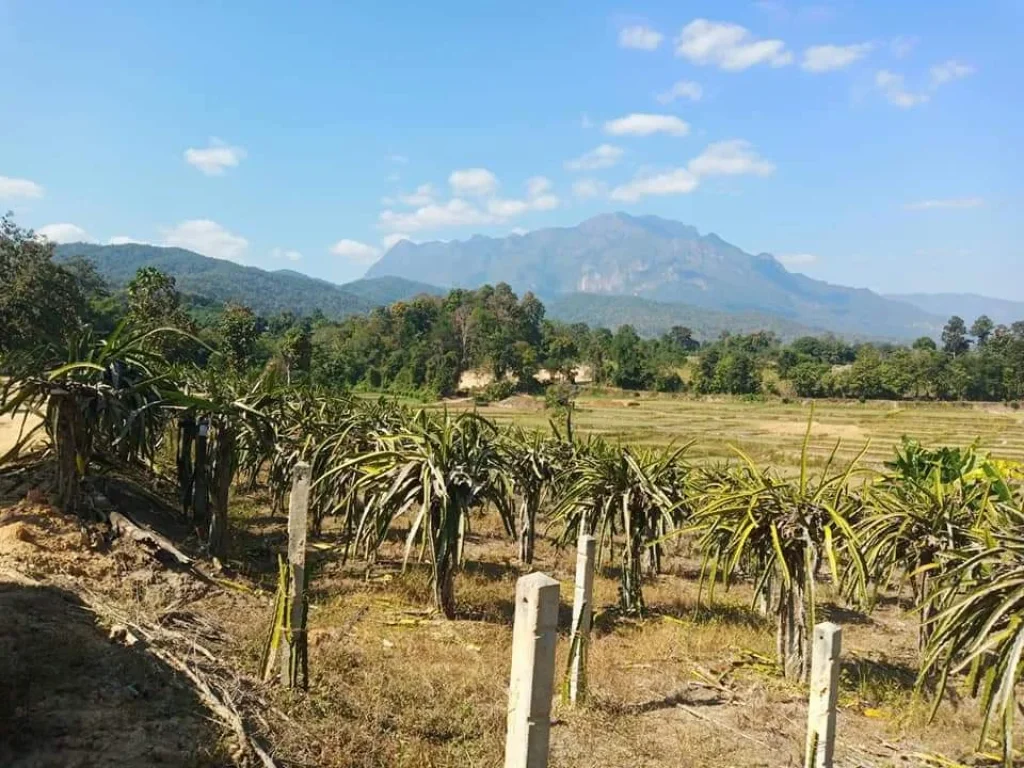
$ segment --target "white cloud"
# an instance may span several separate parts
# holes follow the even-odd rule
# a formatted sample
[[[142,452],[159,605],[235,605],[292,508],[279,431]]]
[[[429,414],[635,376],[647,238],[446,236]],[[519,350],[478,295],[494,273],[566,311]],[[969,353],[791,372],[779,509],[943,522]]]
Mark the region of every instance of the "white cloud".
[[[612,200],[628,202],[635,202],[645,196],[659,195],[687,194],[695,190],[700,180],[687,169],[678,168],[659,174],[641,177],[613,189],[610,196]]]
[[[581,179],[573,183],[572,188],[573,196],[580,199],[590,199],[603,196],[607,193],[607,185],[603,182],[596,179],[588,178]]]
[[[550,194],[545,194],[534,198],[530,201],[532,210],[544,211],[556,209],[560,204],[560,200],[557,196]]]
[[[904,75],[893,73],[887,70],[881,70],[876,73],[875,83],[890,103],[902,109],[908,109],[928,101],[930,96],[926,93],[913,93],[906,88]]]
[[[56,223],[41,227],[34,233],[39,237],[45,238],[55,243],[85,242],[89,239],[87,232],[82,228],[74,224],[68,223]]]
[[[406,156],[401,154],[393,154],[388,154],[387,159],[394,164],[401,164],[403,165],[408,163],[410,159]]]
[[[685,121],[673,115],[634,113],[624,117],[606,122],[604,128],[607,133],[618,136],[626,135],[639,136],[647,136],[657,133],[664,133],[675,136],[684,136],[688,134],[690,127]]]
[[[947,61],[932,67],[930,71],[932,88],[937,88],[942,85],[951,81],[964,78],[972,74],[977,70],[972,66],[953,59]]]
[[[920,40],[914,36],[905,36],[901,35],[896,37],[891,40],[889,45],[892,55],[898,58],[903,58],[910,54]]]
[[[302,253],[296,250],[276,247],[271,250],[271,257],[275,259],[282,259],[294,262],[299,262],[302,258]]]
[[[43,198],[44,190],[42,186],[30,180],[0,176],[0,199],[14,199],[18,198],[33,199]]]
[[[861,43],[842,46],[838,45],[823,45],[811,46],[805,50],[801,67],[807,72],[820,73],[843,69],[867,55],[872,49],[873,45],[869,43]]]
[[[510,235],[522,236],[528,234],[528,230],[524,228],[520,227],[514,227],[509,232]]]
[[[777,256],[777,260],[787,267],[795,267],[811,265],[818,261],[817,255],[809,253],[795,253],[791,254],[785,254]]]
[[[414,192],[407,195],[400,195],[398,199],[404,204],[411,206],[420,206],[427,205],[433,202],[436,195],[436,190],[432,184],[427,183],[418,186]],[[385,203],[390,205],[390,198],[386,198],[389,202]]]
[[[677,82],[668,90],[656,95],[656,99],[663,104],[667,104],[679,99],[685,98],[694,101],[698,101],[702,98],[703,92],[701,85],[695,82],[683,80]]]
[[[119,236],[114,236],[108,239],[107,244],[112,245],[139,244],[148,244],[144,241],[130,236],[121,235]]]
[[[528,194],[531,198],[535,198],[545,194],[551,189],[552,185],[551,180],[543,176],[535,176],[527,179],[526,184]]]
[[[397,212],[389,209],[381,212],[378,218],[378,224],[383,230],[414,232],[428,230],[474,226],[494,223],[494,217],[461,198],[454,198],[445,203],[433,203],[410,212]]]
[[[489,213],[498,218],[512,218],[521,215],[530,209],[529,202],[522,200],[494,198],[488,201],[487,205],[487,209]]]
[[[904,206],[908,210],[916,210],[914,211],[941,209],[968,209],[980,207],[984,205],[983,198],[973,197],[971,198],[939,199],[926,200],[910,203]]]
[[[740,71],[759,64],[768,64],[774,67],[789,65],[793,59],[792,53],[786,50],[784,42],[776,39],[758,40],[745,28],[736,24],[710,21],[706,19],[696,19],[684,27],[676,41],[676,55],[700,65],[713,65],[728,71]]]
[[[368,244],[349,239],[341,239],[330,248],[330,252],[335,255],[346,259],[356,264],[363,265],[369,265],[376,261],[380,256],[380,250],[377,248]]]
[[[401,233],[391,233],[383,237],[381,241],[385,249],[388,250],[395,246],[398,243],[405,240],[410,240],[408,235]]]
[[[239,262],[244,262],[244,256],[248,247],[248,242],[245,238],[230,232],[216,222],[205,219],[185,220],[174,227],[162,230],[164,245],[184,248],[207,256]]]
[[[890,103],[900,108],[907,109],[925,103],[930,100],[930,95],[949,82],[967,77],[977,71],[974,67],[954,59],[950,59],[934,66],[929,71],[930,78],[928,90],[912,91],[906,87],[904,75],[885,70],[881,70],[876,73],[875,83]]]
[[[689,171],[696,176],[737,175],[747,175],[770,176],[775,170],[774,164],[762,158],[755,152],[751,143],[745,140],[736,139],[717,142],[708,145],[703,152],[688,164]]]
[[[572,171],[583,171],[596,170],[613,166],[620,160],[624,152],[621,148],[608,144],[603,144],[577,158],[564,162],[565,169]]]
[[[541,194],[525,200],[493,198],[487,202],[487,211],[498,220],[513,218],[528,212],[537,210],[542,211],[556,209],[560,204],[560,200],[557,196],[550,194]]]
[[[449,182],[455,195],[486,196],[494,194],[498,187],[498,178],[490,171],[483,168],[471,168],[453,171],[449,177]]]
[[[655,50],[660,44],[663,39],[663,35],[655,30],[642,25],[636,25],[621,29],[619,36],[619,46],[623,48],[646,50]]]
[[[208,147],[200,149],[196,148],[185,149],[184,156],[186,162],[195,167],[208,176],[222,176],[227,168],[237,167],[242,159],[246,158],[246,153],[243,148],[228,145],[220,139],[211,138]]]

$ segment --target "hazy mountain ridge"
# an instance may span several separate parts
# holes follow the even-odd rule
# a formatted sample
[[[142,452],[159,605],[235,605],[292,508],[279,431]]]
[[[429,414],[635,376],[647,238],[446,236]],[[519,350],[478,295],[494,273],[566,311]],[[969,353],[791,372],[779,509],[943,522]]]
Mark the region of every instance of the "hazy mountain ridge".
[[[738,334],[769,330],[786,342],[807,335],[822,335],[824,331],[799,324],[781,317],[755,312],[728,313],[681,304],[654,301],[631,296],[611,296],[582,293],[572,293],[545,300],[548,317],[567,323],[583,322],[593,327],[603,326],[613,329],[625,324],[631,325],[643,337],[659,336],[674,326],[688,326],[698,340],[709,341],[716,339],[724,332]]]
[[[960,313],[969,323],[982,312],[1002,323],[1024,318],[1024,304],[965,294],[913,294],[884,297],[867,290],[836,286],[788,271],[770,254],[750,255],[713,234],[701,235],[694,227],[666,219],[609,214],[588,220],[577,227],[551,229],[505,238],[476,237],[449,243],[399,243],[360,280],[339,285],[289,269],[271,271],[204,256],[187,250],[138,244],[111,246],[82,243],[57,245],[58,261],[79,254],[93,261],[102,276],[117,286],[127,283],[141,266],[153,266],[174,276],[181,291],[219,302],[242,302],[267,315],[286,310],[307,316],[319,308],[327,317],[340,318],[423,294],[442,295],[452,287],[471,287],[506,280],[519,294],[531,289],[544,299],[550,319],[614,328],[629,322],[643,335],[658,335],[674,325],[688,325],[699,338],[712,339],[726,331],[737,333],[768,329],[785,339],[830,331],[854,338],[905,338],[937,334],[949,314]],[[394,275],[390,271],[407,268],[413,275]],[[429,280],[410,279],[421,274]]]
[[[306,316],[319,309],[328,317],[337,318],[368,312],[376,306],[410,298],[421,293],[444,293],[442,289],[396,277],[359,280],[347,285],[339,285],[288,269],[271,271],[204,256],[184,249],[135,244],[106,246],[86,243],[57,245],[57,260],[64,260],[80,254],[92,261],[101,275],[114,285],[123,285],[131,279],[140,267],[152,266],[174,277],[179,290],[218,301],[244,303],[265,316],[286,310]]]
[[[475,287],[484,283],[508,282],[516,291],[532,290],[543,298],[579,292],[608,295],[629,295],[661,302],[687,304],[719,311],[771,313],[805,326],[864,336],[908,338],[940,331],[944,319],[904,302],[886,298],[871,291],[834,285],[789,271],[770,254],[751,255],[714,234],[701,235],[695,227],[653,216],[636,217],[620,213],[597,216],[575,227],[553,228],[502,238],[476,236],[464,241],[420,243],[401,241],[368,270],[367,277],[394,275],[457,287]]]
[[[891,294],[886,297],[915,306],[924,311],[947,318],[953,315],[959,315],[970,325],[979,315],[987,315],[997,324],[1010,324],[1014,322],[1024,320],[1024,302],[993,298],[971,293],[938,293],[934,294],[913,293],[909,294]]]

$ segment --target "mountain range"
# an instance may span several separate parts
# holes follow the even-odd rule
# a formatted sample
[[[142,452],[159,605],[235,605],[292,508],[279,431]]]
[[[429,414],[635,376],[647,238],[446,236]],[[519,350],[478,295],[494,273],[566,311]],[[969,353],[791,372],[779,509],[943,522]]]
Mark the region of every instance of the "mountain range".
[[[375,307],[407,299],[422,293],[444,293],[442,288],[390,276],[359,280],[341,286],[291,270],[268,271],[202,255],[185,249],[153,246],[144,244],[102,245],[83,243],[57,245],[56,257],[59,262],[80,255],[90,260],[102,277],[115,286],[125,285],[141,267],[154,267],[174,277],[178,289],[184,293],[208,298],[216,301],[244,303],[265,316],[288,310],[300,315],[309,315],[318,309],[332,319],[366,313]]]
[[[591,218],[574,227],[552,228],[500,238],[478,236],[462,241],[415,243],[401,240],[367,271],[367,277],[395,275],[452,287],[468,287],[505,281],[518,291],[532,290],[544,299],[568,293],[627,296],[729,312],[769,313],[801,325],[864,337],[906,338],[937,333],[946,319],[903,301],[884,297],[872,291],[829,284],[788,270],[770,254],[749,254],[714,234],[703,235],[694,227],[658,217],[611,213]]]
[[[58,245],[57,259],[86,256],[112,285],[124,285],[142,266],[153,266],[175,277],[181,291],[217,301],[246,303],[265,315],[287,310],[307,316],[317,309],[336,319],[423,294],[441,295],[452,288],[472,288],[504,281],[518,292],[532,291],[544,300],[550,318],[613,328],[628,322],[644,335],[658,335],[673,325],[686,325],[704,340],[726,332],[772,331],[784,339],[828,331],[855,338],[907,339],[922,335],[937,336],[948,316],[959,313],[969,322],[984,311],[998,323],[1024,318],[1024,304],[964,294],[913,294],[883,296],[868,290],[834,285],[789,271],[770,254],[749,254],[713,234],[702,235],[696,228],[663,218],[616,213],[598,216],[573,227],[553,228],[500,238],[476,236],[464,241],[414,243],[401,240],[367,271],[366,278],[339,285],[291,270],[268,271],[202,255],[187,250],[139,244],[107,246],[83,243]]]
[[[948,293],[928,294],[915,293],[907,294],[888,295],[889,298],[913,305],[924,311],[947,318],[957,314],[970,325],[979,315],[987,315],[994,323],[1009,325],[1017,321],[1024,320],[1024,302],[993,298],[969,293]]]

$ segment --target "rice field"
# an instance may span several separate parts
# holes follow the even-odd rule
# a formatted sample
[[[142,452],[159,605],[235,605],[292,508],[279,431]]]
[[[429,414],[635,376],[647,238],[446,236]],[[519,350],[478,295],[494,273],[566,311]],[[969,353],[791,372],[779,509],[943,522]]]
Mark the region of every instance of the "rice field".
[[[759,463],[786,468],[798,467],[801,448],[812,407],[811,402],[751,401],[734,398],[697,399],[668,395],[615,393],[579,397],[573,423],[578,434],[594,434],[631,444],[656,445],[694,441],[690,456],[711,461],[735,458],[734,445]],[[879,468],[906,434],[928,445],[967,445],[975,441],[995,458],[1024,461],[1024,411],[993,403],[914,403],[879,401],[818,401],[814,403],[809,463],[821,465],[839,441],[838,456],[851,460],[866,447],[863,464]],[[548,428],[551,415],[537,398],[517,397],[499,403],[477,407],[480,413],[501,423],[514,422],[534,428]]]

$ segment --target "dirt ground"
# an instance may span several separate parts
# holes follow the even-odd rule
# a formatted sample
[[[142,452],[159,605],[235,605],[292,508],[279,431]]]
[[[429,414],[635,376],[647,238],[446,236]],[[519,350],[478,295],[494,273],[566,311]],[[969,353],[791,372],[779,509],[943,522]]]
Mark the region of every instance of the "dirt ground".
[[[514,587],[521,570],[511,560],[515,548],[489,517],[476,522],[467,551],[468,565],[458,579],[459,618],[449,622],[430,613],[427,572],[419,566],[400,572],[400,535],[368,573],[362,563],[342,563],[338,537],[330,527],[311,545],[310,690],[294,693],[255,681],[265,633],[271,618],[276,555],[284,543],[284,522],[259,496],[235,498],[231,556],[214,580],[167,568],[143,547],[121,539],[110,545],[106,532],[52,510],[41,490],[25,479],[0,486],[0,727],[0,766],[231,765],[239,753],[236,742],[215,723],[187,679],[148,651],[146,642],[129,642],[97,604],[115,607],[119,615],[158,622],[178,618],[233,671],[232,691],[249,702],[252,724],[280,765],[362,768],[502,765]],[[595,634],[590,650],[590,702],[576,711],[555,703],[551,768],[801,766],[806,713],[806,688],[780,679],[772,662],[773,630],[749,609],[750,589],[745,584],[698,605],[696,564],[681,541],[669,559],[669,572],[644,585],[649,613],[643,621],[620,616],[616,610],[616,569],[604,565],[595,581]],[[890,598],[870,617],[830,602],[825,589],[820,614],[844,626],[837,766],[937,765],[924,756],[938,753],[963,762],[973,760],[979,716],[972,702],[945,703],[929,724],[926,703],[914,700],[915,619]],[[566,669],[574,557],[545,539],[539,544],[538,566],[563,584],[557,670]]]
[[[17,442],[23,428],[26,433],[37,425],[40,419],[30,416],[24,423],[21,417],[15,419],[8,417],[0,416],[0,456],[5,455]]]

